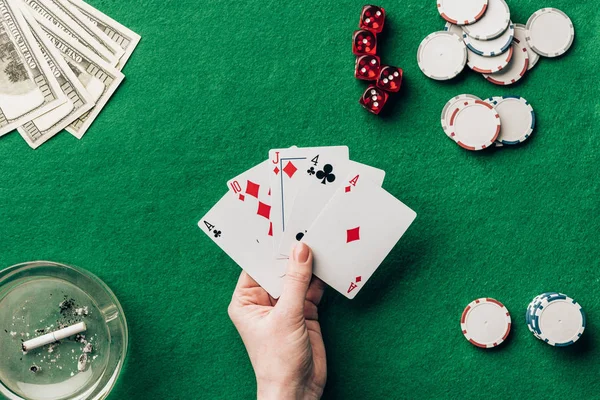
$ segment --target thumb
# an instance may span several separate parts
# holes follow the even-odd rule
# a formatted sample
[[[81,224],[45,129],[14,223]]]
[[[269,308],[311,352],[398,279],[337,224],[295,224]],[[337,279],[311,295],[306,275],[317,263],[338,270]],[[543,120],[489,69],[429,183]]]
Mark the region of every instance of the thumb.
[[[299,242],[292,250],[291,256],[289,261],[285,278],[283,290],[277,305],[281,308],[290,313],[294,313],[303,314],[305,300],[309,285],[311,281],[313,260],[311,249],[306,244]]]

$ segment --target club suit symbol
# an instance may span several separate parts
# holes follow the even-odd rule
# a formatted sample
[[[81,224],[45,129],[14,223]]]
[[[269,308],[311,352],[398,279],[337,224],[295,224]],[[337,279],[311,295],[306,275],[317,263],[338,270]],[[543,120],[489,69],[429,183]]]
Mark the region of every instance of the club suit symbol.
[[[317,179],[321,180],[321,184],[331,183],[335,181],[336,177],[332,172],[333,172],[333,167],[331,164],[328,164],[324,165],[323,170],[319,170],[316,174]]]

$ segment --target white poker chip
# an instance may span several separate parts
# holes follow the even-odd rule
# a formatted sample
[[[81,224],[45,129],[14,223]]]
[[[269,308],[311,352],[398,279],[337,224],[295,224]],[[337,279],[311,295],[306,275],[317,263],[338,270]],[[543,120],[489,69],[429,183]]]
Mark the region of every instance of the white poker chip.
[[[448,22],[447,21],[444,27],[444,31],[445,31],[457,34],[460,37],[462,37],[464,33],[464,32],[461,27],[455,24]]]
[[[423,73],[430,78],[437,80],[446,80],[454,78],[463,70],[467,60],[467,50],[462,38],[452,32],[440,31],[428,35],[421,43],[418,50],[417,57],[418,64]]]
[[[510,10],[505,0],[489,0],[487,10],[481,19],[471,25],[467,25],[463,26],[463,30],[468,35],[479,40],[488,40],[493,39],[501,35],[507,28],[510,22]]]
[[[532,50],[542,56],[549,57],[556,57],[565,53],[572,45],[574,38],[574,28],[571,19],[563,12],[554,8],[544,8],[534,13],[529,19],[526,26],[527,32],[526,39]]]
[[[513,145],[521,143],[528,139],[534,130],[535,124],[535,114],[533,109],[526,99],[519,96],[505,96],[501,97],[496,97],[492,98],[495,103],[494,108],[499,115],[502,124],[497,141],[504,145]]]
[[[488,81],[497,85],[509,85],[514,83],[521,79],[525,74],[527,72],[529,63],[527,49],[519,43],[513,42],[511,47],[514,49],[512,59],[508,66],[501,71],[493,74],[482,74]]]
[[[482,348],[492,348],[497,346],[506,340],[510,332],[512,324],[510,314],[504,305],[495,299],[487,298],[481,298],[470,303],[464,310],[461,317],[461,329],[466,339],[475,346]]]
[[[513,46],[510,46],[507,52],[493,57],[488,57],[480,55],[467,48],[468,60],[467,65],[474,71],[484,74],[494,74],[504,69],[510,62],[513,56]]]
[[[529,59],[529,63],[528,70],[530,70],[536,65],[540,58],[540,55],[533,51],[527,42],[526,37],[527,37],[526,30],[526,26],[522,24],[515,24],[514,41],[522,45],[527,48],[528,57]]]
[[[473,100],[471,99],[462,101],[449,110],[450,116],[449,128],[451,132],[450,137],[460,146],[468,150],[475,151],[484,149],[490,147],[496,140],[499,134],[501,127],[501,121],[498,114],[491,105],[479,100]]]
[[[456,25],[462,25],[471,24],[482,18],[486,11],[488,3],[488,0],[438,0],[438,11],[445,20]]]
[[[586,323],[584,314],[581,307],[577,302],[570,298],[565,296],[555,296],[557,297],[546,298],[542,300],[540,306],[536,309],[534,318],[537,332],[540,339],[553,346],[561,347],[570,345],[577,341],[584,332]]]
[[[469,94],[463,94],[456,96],[449,100],[445,105],[442,111],[441,116],[441,124],[443,129],[447,136],[451,138],[450,122],[451,112],[450,114],[449,110],[454,110],[456,105],[461,102],[465,100],[480,100],[480,98],[476,96]]]
[[[484,56],[491,57],[505,53],[509,49],[514,37],[514,26],[511,22],[508,28],[501,35],[494,39],[486,40],[481,40],[475,39],[463,32],[463,39],[468,49],[477,54]]]

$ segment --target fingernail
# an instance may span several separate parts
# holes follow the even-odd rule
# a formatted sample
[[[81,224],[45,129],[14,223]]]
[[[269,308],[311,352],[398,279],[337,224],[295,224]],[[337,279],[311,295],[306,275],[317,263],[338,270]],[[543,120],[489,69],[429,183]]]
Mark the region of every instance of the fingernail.
[[[309,256],[309,249],[307,245],[301,242],[300,241],[295,247],[293,251],[293,257],[294,261],[301,263],[303,263],[307,261]]]

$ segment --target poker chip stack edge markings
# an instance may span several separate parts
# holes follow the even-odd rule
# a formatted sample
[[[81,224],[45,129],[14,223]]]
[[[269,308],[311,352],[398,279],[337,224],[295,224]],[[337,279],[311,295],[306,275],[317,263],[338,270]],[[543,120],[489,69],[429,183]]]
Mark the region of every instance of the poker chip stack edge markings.
[[[459,26],[464,25],[473,24],[484,16],[487,10],[488,4],[488,0],[472,0],[469,2],[462,2],[462,0],[438,0],[437,5],[438,12],[444,20]],[[452,11],[448,10],[450,4],[455,6],[456,8],[459,4],[466,8],[470,3],[476,3],[474,9],[476,10],[472,13],[462,10],[462,15],[454,14],[453,11],[458,13],[457,9]]]

